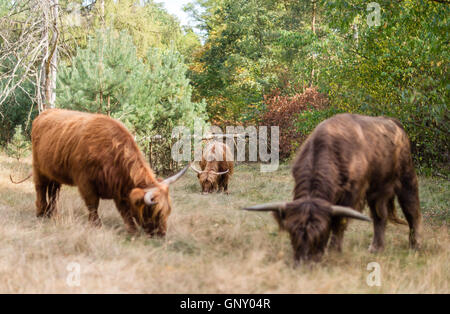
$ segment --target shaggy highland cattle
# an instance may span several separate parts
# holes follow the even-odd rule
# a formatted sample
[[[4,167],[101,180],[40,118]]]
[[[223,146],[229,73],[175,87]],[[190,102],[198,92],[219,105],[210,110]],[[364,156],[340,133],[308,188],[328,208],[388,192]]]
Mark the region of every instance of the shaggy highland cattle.
[[[370,117],[359,115],[339,114],[319,124],[302,146],[294,163],[292,171],[295,180],[294,201],[253,206],[244,209],[254,211],[272,211],[275,218],[281,228],[289,232],[296,260],[320,260],[331,234],[330,248],[341,251],[343,235],[347,225],[347,218],[351,218],[369,221],[371,219],[361,213],[367,200],[373,220],[374,236],[369,251],[374,252],[383,250],[385,229],[388,220],[397,223],[407,223],[397,218],[393,201],[396,195],[409,225],[409,243],[411,248],[417,248],[419,244],[419,235],[421,220],[418,191],[418,182],[412,160],[409,140],[401,124],[396,120],[384,117]]]
[[[129,232],[135,232],[137,222],[148,234],[163,236],[166,232],[167,221],[171,211],[171,201],[169,195],[169,185],[181,177],[186,171],[188,167],[172,177],[163,180],[157,179],[145,160],[132,136],[122,123],[103,115],[56,109],[52,109],[44,112],[33,121],[32,132],[33,175],[37,197],[36,204],[38,217],[50,217],[57,211],[56,204],[61,184],[77,186],[80,193],[89,211],[89,221],[98,226],[102,224],[97,211],[100,199],[113,199],[124,221]]]
[[[203,194],[211,193],[215,191],[221,192],[222,190],[228,194],[228,184],[233,172],[234,165],[233,156],[230,149],[226,144],[214,140],[207,143],[202,155],[202,159],[200,163],[201,170],[196,169],[195,167],[191,166],[194,171],[197,172],[197,176],[199,180]]]

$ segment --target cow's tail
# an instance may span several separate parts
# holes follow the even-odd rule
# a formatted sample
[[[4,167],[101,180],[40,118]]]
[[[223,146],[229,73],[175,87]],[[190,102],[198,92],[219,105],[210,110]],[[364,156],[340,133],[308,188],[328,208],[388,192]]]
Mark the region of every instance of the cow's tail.
[[[10,179],[13,184],[19,184],[24,182],[32,177],[33,173],[31,172],[27,177],[19,181],[14,181],[11,175],[10,174]]]
[[[388,220],[393,223],[407,225],[409,224],[404,220],[398,217],[396,213],[396,209],[394,203],[394,201],[392,200],[388,207]]]

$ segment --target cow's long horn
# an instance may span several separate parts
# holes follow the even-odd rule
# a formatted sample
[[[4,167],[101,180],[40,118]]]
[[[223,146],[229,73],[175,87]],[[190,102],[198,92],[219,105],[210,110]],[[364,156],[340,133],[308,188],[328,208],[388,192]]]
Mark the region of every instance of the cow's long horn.
[[[287,202],[277,202],[275,203],[269,203],[257,205],[249,207],[243,208],[244,210],[253,211],[277,211],[284,210],[286,207]]]
[[[336,205],[332,205],[334,206],[331,206],[333,216],[339,216],[357,219],[367,221],[372,221],[368,216],[364,215],[353,209],[349,207],[340,206]]]
[[[195,172],[199,173],[199,174],[204,172],[205,171],[201,171],[197,169],[192,165],[190,166]]]
[[[154,189],[151,189],[147,191],[144,196],[144,201],[146,205],[151,206],[157,204],[157,202],[155,202],[151,199],[153,199],[153,193]]]
[[[210,171],[216,174],[217,175],[221,175],[229,172],[229,169],[223,172],[220,172]]]
[[[176,174],[166,179],[161,183],[163,183],[167,185],[169,185],[175,182],[183,176],[189,168],[190,166],[190,164],[189,163],[186,167]]]

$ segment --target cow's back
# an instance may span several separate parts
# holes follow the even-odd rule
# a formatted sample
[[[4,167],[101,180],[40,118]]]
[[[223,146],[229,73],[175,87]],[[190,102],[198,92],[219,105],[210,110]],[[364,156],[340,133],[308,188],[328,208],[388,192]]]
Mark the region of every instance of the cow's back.
[[[386,187],[397,179],[402,164],[411,160],[409,139],[399,122],[390,118],[380,117],[371,117],[353,114],[339,114],[320,123],[302,146],[294,163],[293,172],[296,183],[295,194],[297,198],[315,189],[321,190],[317,193],[322,197],[334,202],[345,194],[357,193],[356,198],[362,198],[367,190],[371,188],[380,188],[385,183]]]
[[[229,147],[224,143],[217,141],[212,141],[207,144],[202,155],[202,161],[199,163],[203,171],[207,166],[208,162],[211,169],[217,171],[229,171],[229,175],[233,174],[234,166],[234,161],[233,155]]]

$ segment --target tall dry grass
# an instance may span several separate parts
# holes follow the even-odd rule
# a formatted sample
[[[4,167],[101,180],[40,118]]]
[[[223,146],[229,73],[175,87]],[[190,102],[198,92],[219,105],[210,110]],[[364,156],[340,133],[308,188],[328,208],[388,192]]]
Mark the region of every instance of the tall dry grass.
[[[388,225],[385,252],[376,256],[367,252],[372,235],[371,224],[352,221],[345,236],[343,254],[327,254],[322,262],[314,265],[294,267],[291,248],[287,234],[279,232],[274,220],[266,213],[257,214],[238,210],[243,206],[267,201],[290,199],[293,183],[287,165],[275,173],[260,173],[257,166],[239,165],[230,185],[230,195],[217,194],[201,196],[195,173],[189,173],[172,187],[173,208],[166,239],[150,239],[143,235],[133,238],[126,233],[123,222],[111,201],[102,201],[99,212],[104,226],[98,230],[87,223],[87,211],[75,188],[65,187],[61,193],[59,214],[55,219],[43,220],[35,218],[34,199],[34,188],[31,180],[19,185],[11,185],[8,176],[12,172],[18,176],[25,175],[30,167],[30,160],[18,163],[0,154],[0,292],[7,293],[195,293],[443,293],[449,293],[449,281],[448,182],[421,178],[421,198],[425,213],[436,210],[445,220],[434,220],[432,215],[425,215],[422,250],[416,253],[407,249],[408,228],[404,226]],[[368,263],[375,261],[381,265],[381,286],[369,287],[366,282]],[[80,286],[69,286],[66,280],[69,274],[67,267],[70,263],[78,263],[81,268]]]

